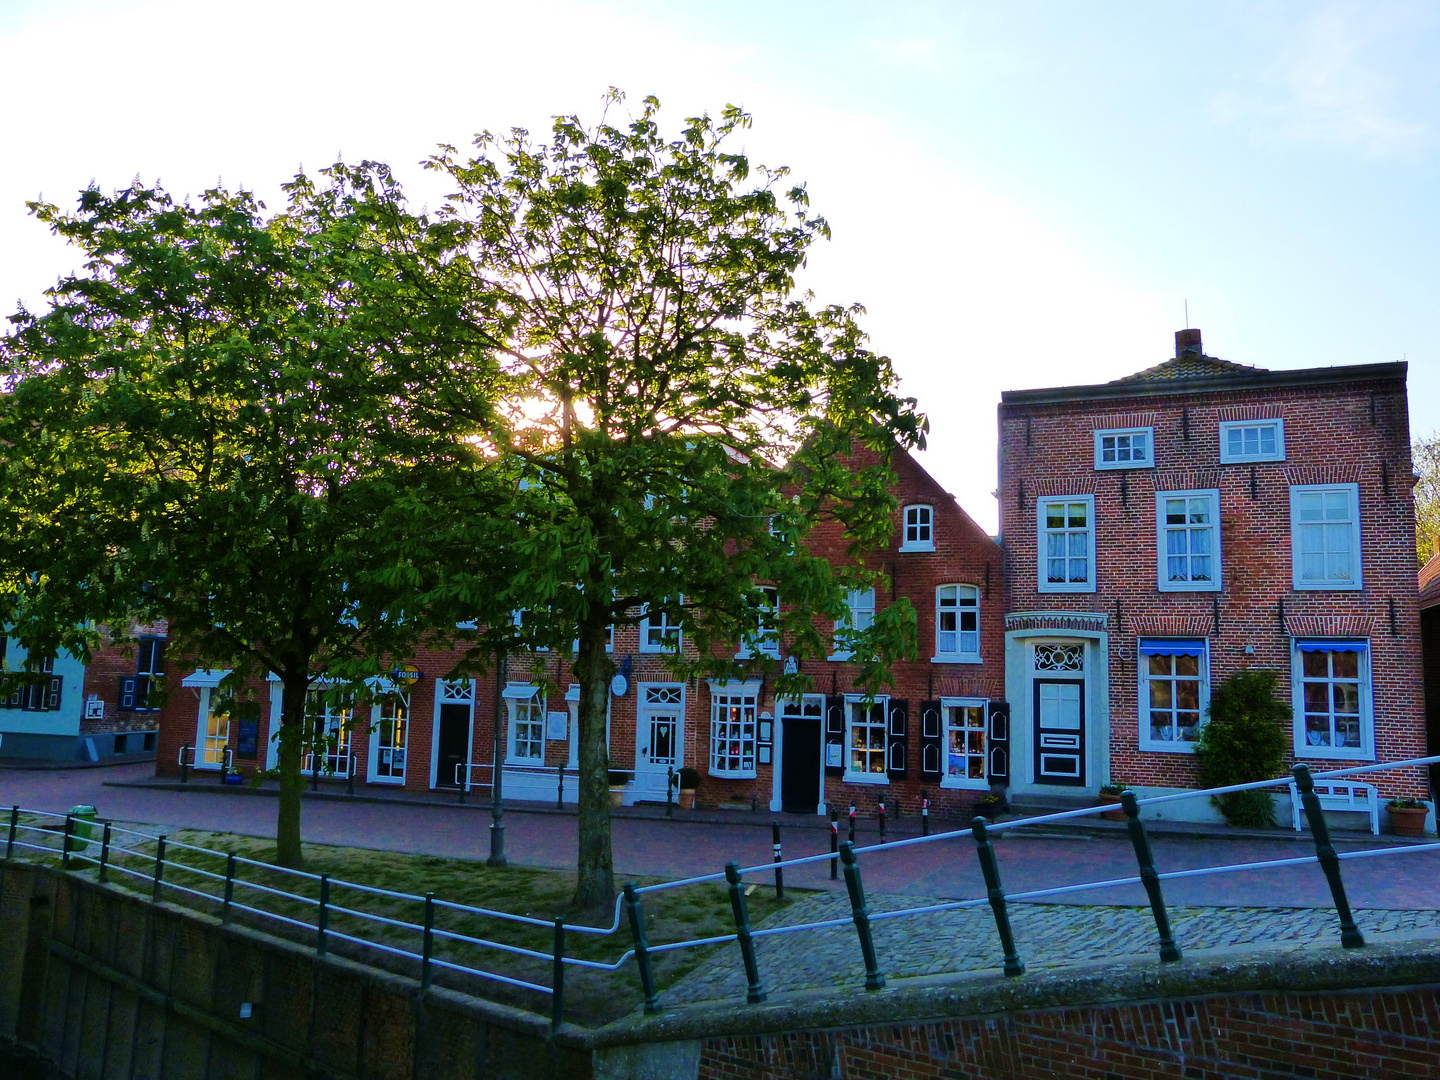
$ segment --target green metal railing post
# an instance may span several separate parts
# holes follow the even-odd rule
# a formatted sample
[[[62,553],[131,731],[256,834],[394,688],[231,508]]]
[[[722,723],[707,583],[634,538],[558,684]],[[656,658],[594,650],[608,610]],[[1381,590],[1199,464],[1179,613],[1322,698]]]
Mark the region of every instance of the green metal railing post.
[[[13,851],[16,840],[16,834],[18,826],[18,816],[20,808],[17,804],[12,807],[10,818],[6,854],[7,859],[13,857]]]
[[[166,838],[163,834],[157,838],[157,845],[155,865],[153,876],[152,901],[158,902],[161,895],[165,857]]]
[[[74,830],[74,815],[67,813],[63,830],[62,849],[62,868],[69,869],[70,861],[71,838]]]
[[[643,912],[640,899],[633,883],[625,883],[624,890],[628,917],[634,941],[635,957],[641,981],[645,1013],[652,1013],[659,1010],[658,1002],[645,933]]]
[[[1004,954],[1004,972],[1008,976],[1024,975],[1025,967],[1017,952],[1009,919],[1005,897],[992,844],[988,837],[988,823],[984,817],[976,816],[972,822],[972,833],[977,843],[978,855],[987,890],[987,895],[994,914]]]
[[[745,897],[742,889],[738,863],[726,863],[725,874],[729,887],[729,895],[747,980],[747,1002],[753,1004],[763,1002],[767,996],[760,981],[753,940],[748,920],[748,911]]]
[[[102,843],[98,873],[98,880],[102,883],[106,882],[112,830],[112,825],[110,821],[106,821],[103,826]]]
[[[552,1031],[558,1029],[563,1022],[564,1002],[564,965],[565,931],[564,918],[556,917],[554,921],[552,981],[552,1004],[551,1025]]]
[[[431,961],[433,950],[434,906],[434,892],[426,892],[425,897],[425,903],[422,942],[421,977],[422,990],[428,990],[431,980]]]
[[[852,909],[852,915],[859,938],[866,970],[866,990],[877,990],[885,987],[885,979],[878,966],[860,872],[853,844],[848,841],[840,846],[840,854],[844,869],[845,881]]]
[[[222,921],[229,922],[233,895],[236,861],[235,853],[231,852],[227,854],[224,895],[222,913]]]
[[[1182,960],[1181,951],[1174,940],[1164,902],[1159,877],[1154,865],[1153,854],[1143,824],[1140,820],[1137,798],[1134,792],[1127,789],[1121,793],[1121,802],[1126,816],[1129,833],[1139,866],[1141,879],[1147,893],[1158,931],[1160,946],[1160,958],[1164,963]]]
[[[329,910],[329,890],[330,882],[328,874],[321,874],[320,879],[320,890],[317,923],[316,951],[318,956],[324,956],[326,952],[326,934],[328,926]]]
[[[1328,882],[1340,921],[1342,946],[1349,948],[1362,947],[1366,942],[1354,921],[1341,877],[1338,858],[1330,836],[1308,767],[1304,764],[1296,764],[1291,769],[1314,840],[1318,859]]]

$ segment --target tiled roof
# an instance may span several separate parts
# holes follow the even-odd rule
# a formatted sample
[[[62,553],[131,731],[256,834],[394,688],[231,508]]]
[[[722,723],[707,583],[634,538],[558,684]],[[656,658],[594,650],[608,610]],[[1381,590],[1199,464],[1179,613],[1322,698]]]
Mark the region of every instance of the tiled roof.
[[[1266,370],[1257,367],[1239,364],[1200,354],[1188,354],[1173,358],[1128,376],[1111,381],[1115,383],[1146,382],[1198,378],[1251,373]]]
[[[1419,598],[1419,605],[1422,610],[1440,603],[1440,554],[1435,554],[1423,565],[1418,574]]]

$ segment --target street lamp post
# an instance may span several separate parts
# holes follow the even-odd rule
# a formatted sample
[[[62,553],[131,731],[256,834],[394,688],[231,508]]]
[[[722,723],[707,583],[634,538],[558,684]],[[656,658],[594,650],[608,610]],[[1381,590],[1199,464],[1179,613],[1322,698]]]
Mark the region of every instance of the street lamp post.
[[[507,863],[504,847],[504,831],[502,797],[502,739],[501,730],[502,718],[501,711],[503,703],[502,692],[507,670],[507,658],[503,652],[497,655],[495,674],[495,686],[492,758],[492,822],[490,826],[490,852],[486,865],[493,867],[505,867]]]

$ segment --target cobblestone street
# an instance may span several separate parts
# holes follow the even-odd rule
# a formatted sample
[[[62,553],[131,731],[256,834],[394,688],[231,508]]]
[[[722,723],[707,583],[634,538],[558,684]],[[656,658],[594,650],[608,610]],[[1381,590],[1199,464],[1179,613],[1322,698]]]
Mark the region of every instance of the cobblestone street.
[[[1156,928],[1149,907],[1016,903],[1009,910],[1018,952],[1030,972],[1073,964],[1157,956]],[[769,926],[845,918],[842,926],[763,937],[756,940],[757,961],[765,989],[771,994],[831,987],[856,988],[864,985],[864,967],[847,897],[840,893],[810,897],[787,908]],[[889,980],[966,972],[1000,971],[1002,956],[994,918],[988,904],[965,909],[871,922],[880,968]],[[1252,945],[1338,944],[1340,927],[1333,909],[1284,907],[1173,907],[1169,909],[1173,935],[1184,953]],[[745,999],[746,984],[738,945],[727,945],[707,965],[663,994],[662,1005]],[[1397,933],[1440,930],[1440,910],[1356,910],[1356,921],[1369,942]],[[872,915],[944,901],[908,895],[874,895],[867,898]]]

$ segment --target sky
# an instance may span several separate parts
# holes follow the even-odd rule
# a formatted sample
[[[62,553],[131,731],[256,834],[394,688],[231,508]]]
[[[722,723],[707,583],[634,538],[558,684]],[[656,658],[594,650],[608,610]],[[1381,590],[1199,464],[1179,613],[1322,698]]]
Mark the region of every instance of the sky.
[[[995,531],[995,410],[1001,390],[1109,381],[1173,356],[1173,331],[1199,326],[1209,355],[1271,369],[1408,360],[1412,434],[1440,429],[1440,351],[1428,329],[1440,280],[1440,6],[1426,3],[904,3],[714,0],[320,2],[257,0],[234,6],[160,0],[0,0],[0,313],[44,306],[44,290],[77,266],[76,255],[29,215],[24,202],[41,196],[67,207],[90,182],[106,190],[157,180],[178,196],[221,183],[253,189],[276,209],[283,180],[343,158],[388,161],[416,206],[438,203],[445,190],[418,165],[440,142],[464,147],[478,130],[545,132],[557,113],[596,117],[607,86],[661,99],[663,123],[735,103],[755,115],[743,147],[756,162],[789,166],[833,228],[833,239],[814,250],[802,281],[824,302],[862,303],[872,348],[889,356],[932,425],[923,464],[985,528]]]

